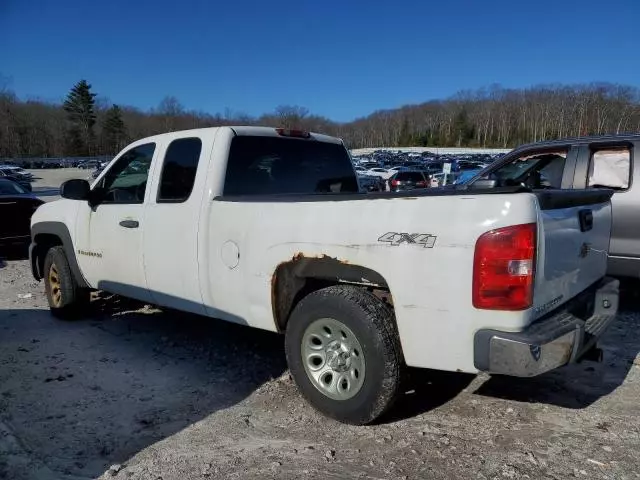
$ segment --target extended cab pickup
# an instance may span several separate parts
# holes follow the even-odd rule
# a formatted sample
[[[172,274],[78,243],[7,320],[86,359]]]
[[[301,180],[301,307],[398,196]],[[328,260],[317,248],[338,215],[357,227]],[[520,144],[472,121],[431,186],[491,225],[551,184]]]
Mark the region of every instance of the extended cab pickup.
[[[43,279],[52,314],[61,317],[73,316],[96,288],[159,305],[273,331],[284,332],[286,354],[293,378],[306,398],[323,413],[345,422],[360,424],[371,422],[388,409],[399,393],[403,366],[532,377],[593,354],[598,338],[617,313],[618,281],[605,278],[611,221],[610,190],[532,190],[519,186],[464,192],[443,189],[373,194],[361,193],[350,158],[340,139],[300,131],[258,127],[223,127],[168,133],[137,141],[115,157],[91,186],[84,180],[70,180],[61,186],[61,200],[40,206],[32,218],[31,262],[35,279]]]

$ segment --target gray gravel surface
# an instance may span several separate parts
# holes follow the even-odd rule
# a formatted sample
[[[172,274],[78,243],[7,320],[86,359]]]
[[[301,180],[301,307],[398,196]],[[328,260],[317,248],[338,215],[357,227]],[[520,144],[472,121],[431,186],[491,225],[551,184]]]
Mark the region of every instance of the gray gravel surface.
[[[411,371],[403,397],[381,424],[368,427],[345,426],[319,416],[302,400],[286,371],[281,336],[175,312],[166,312],[116,297],[100,296],[93,301],[91,315],[82,321],[66,322],[53,319],[47,311],[42,286],[31,278],[27,260],[0,261],[0,479],[151,479],[340,479],[571,478],[640,479],[640,359],[640,309],[634,284],[626,288],[622,313],[604,338],[605,362],[577,364],[531,380]]]

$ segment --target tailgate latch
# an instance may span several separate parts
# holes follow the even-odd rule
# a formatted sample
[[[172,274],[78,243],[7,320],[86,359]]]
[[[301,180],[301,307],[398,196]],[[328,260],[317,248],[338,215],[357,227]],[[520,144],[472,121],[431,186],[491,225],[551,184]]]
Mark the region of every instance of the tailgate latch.
[[[589,209],[583,209],[578,212],[580,227],[580,231],[585,232],[591,230],[593,227],[593,212]]]

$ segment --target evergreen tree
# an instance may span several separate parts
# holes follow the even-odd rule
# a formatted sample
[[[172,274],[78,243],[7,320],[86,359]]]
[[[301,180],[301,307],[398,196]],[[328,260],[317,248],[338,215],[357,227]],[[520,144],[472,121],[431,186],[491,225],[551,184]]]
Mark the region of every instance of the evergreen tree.
[[[122,112],[118,105],[114,105],[105,112],[104,119],[102,123],[102,143],[105,154],[115,154],[125,146],[128,140],[126,127],[122,117]]]
[[[398,146],[401,147],[411,146],[413,142],[409,124],[409,121],[407,117],[405,117],[400,131],[398,142]]]
[[[96,122],[96,117],[94,108],[95,104],[95,94],[91,92],[91,85],[85,80],[81,80],[70,91],[63,105],[63,108],[67,115],[69,125],[67,133],[67,149],[69,154],[76,155],[90,155],[94,153],[95,149],[95,136],[93,128]]]
[[[473,125],[470,123],[466,109],[462,108],[458,113],[454,119],[453,129],[454,131],[456,146],[461,147],[469,146],[473,140],[475,132]]]

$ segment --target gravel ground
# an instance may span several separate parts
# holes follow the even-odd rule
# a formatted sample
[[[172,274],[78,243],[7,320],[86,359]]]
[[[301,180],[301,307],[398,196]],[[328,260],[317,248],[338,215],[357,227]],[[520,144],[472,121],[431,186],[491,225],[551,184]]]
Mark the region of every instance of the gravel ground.
[[[626,283],[620,316],[603,339],[605,362],[578,364],[529,380],[411,370],[405,393],[382,423],[368,427],[345,426],[317,415],[302,399],[287,374],[281,336],[171,311],[166,312],[116,297],[97,296],[86,319],[74,322],[55,321],[48,313],[42,285],[33,280],[22,252],[0,252],[12,260],[0,260],[0,479],[39,480],[102,478],[145,479],[332,479],[571,478],[640,479],[640,287]],[[40,171],[33,190],[47,200],[56,198],[59,183],[69,178],[86,178],[88,171],[68,169]]]
[[[536,378],[526,380],[412,370],[405,395],[381,424],[369,427],[347,427],[319,416],[301,399],[286,371],[281,336],[180,313],[162,311],[115,297],[101,296],[94,300],[91,313],[85,320],[66,322],[55,320],[47,312],[42,285],[32,280],[26,260],[11,260],[0,263],[0,478],[17,479],[95,478],[174,479],[235,478],[352,478],[375,479],[428,478],[640,478],[640,359],[640,318],[635,286],[628,287],[621,315],[604,338],[605,363],[582,363]]]

